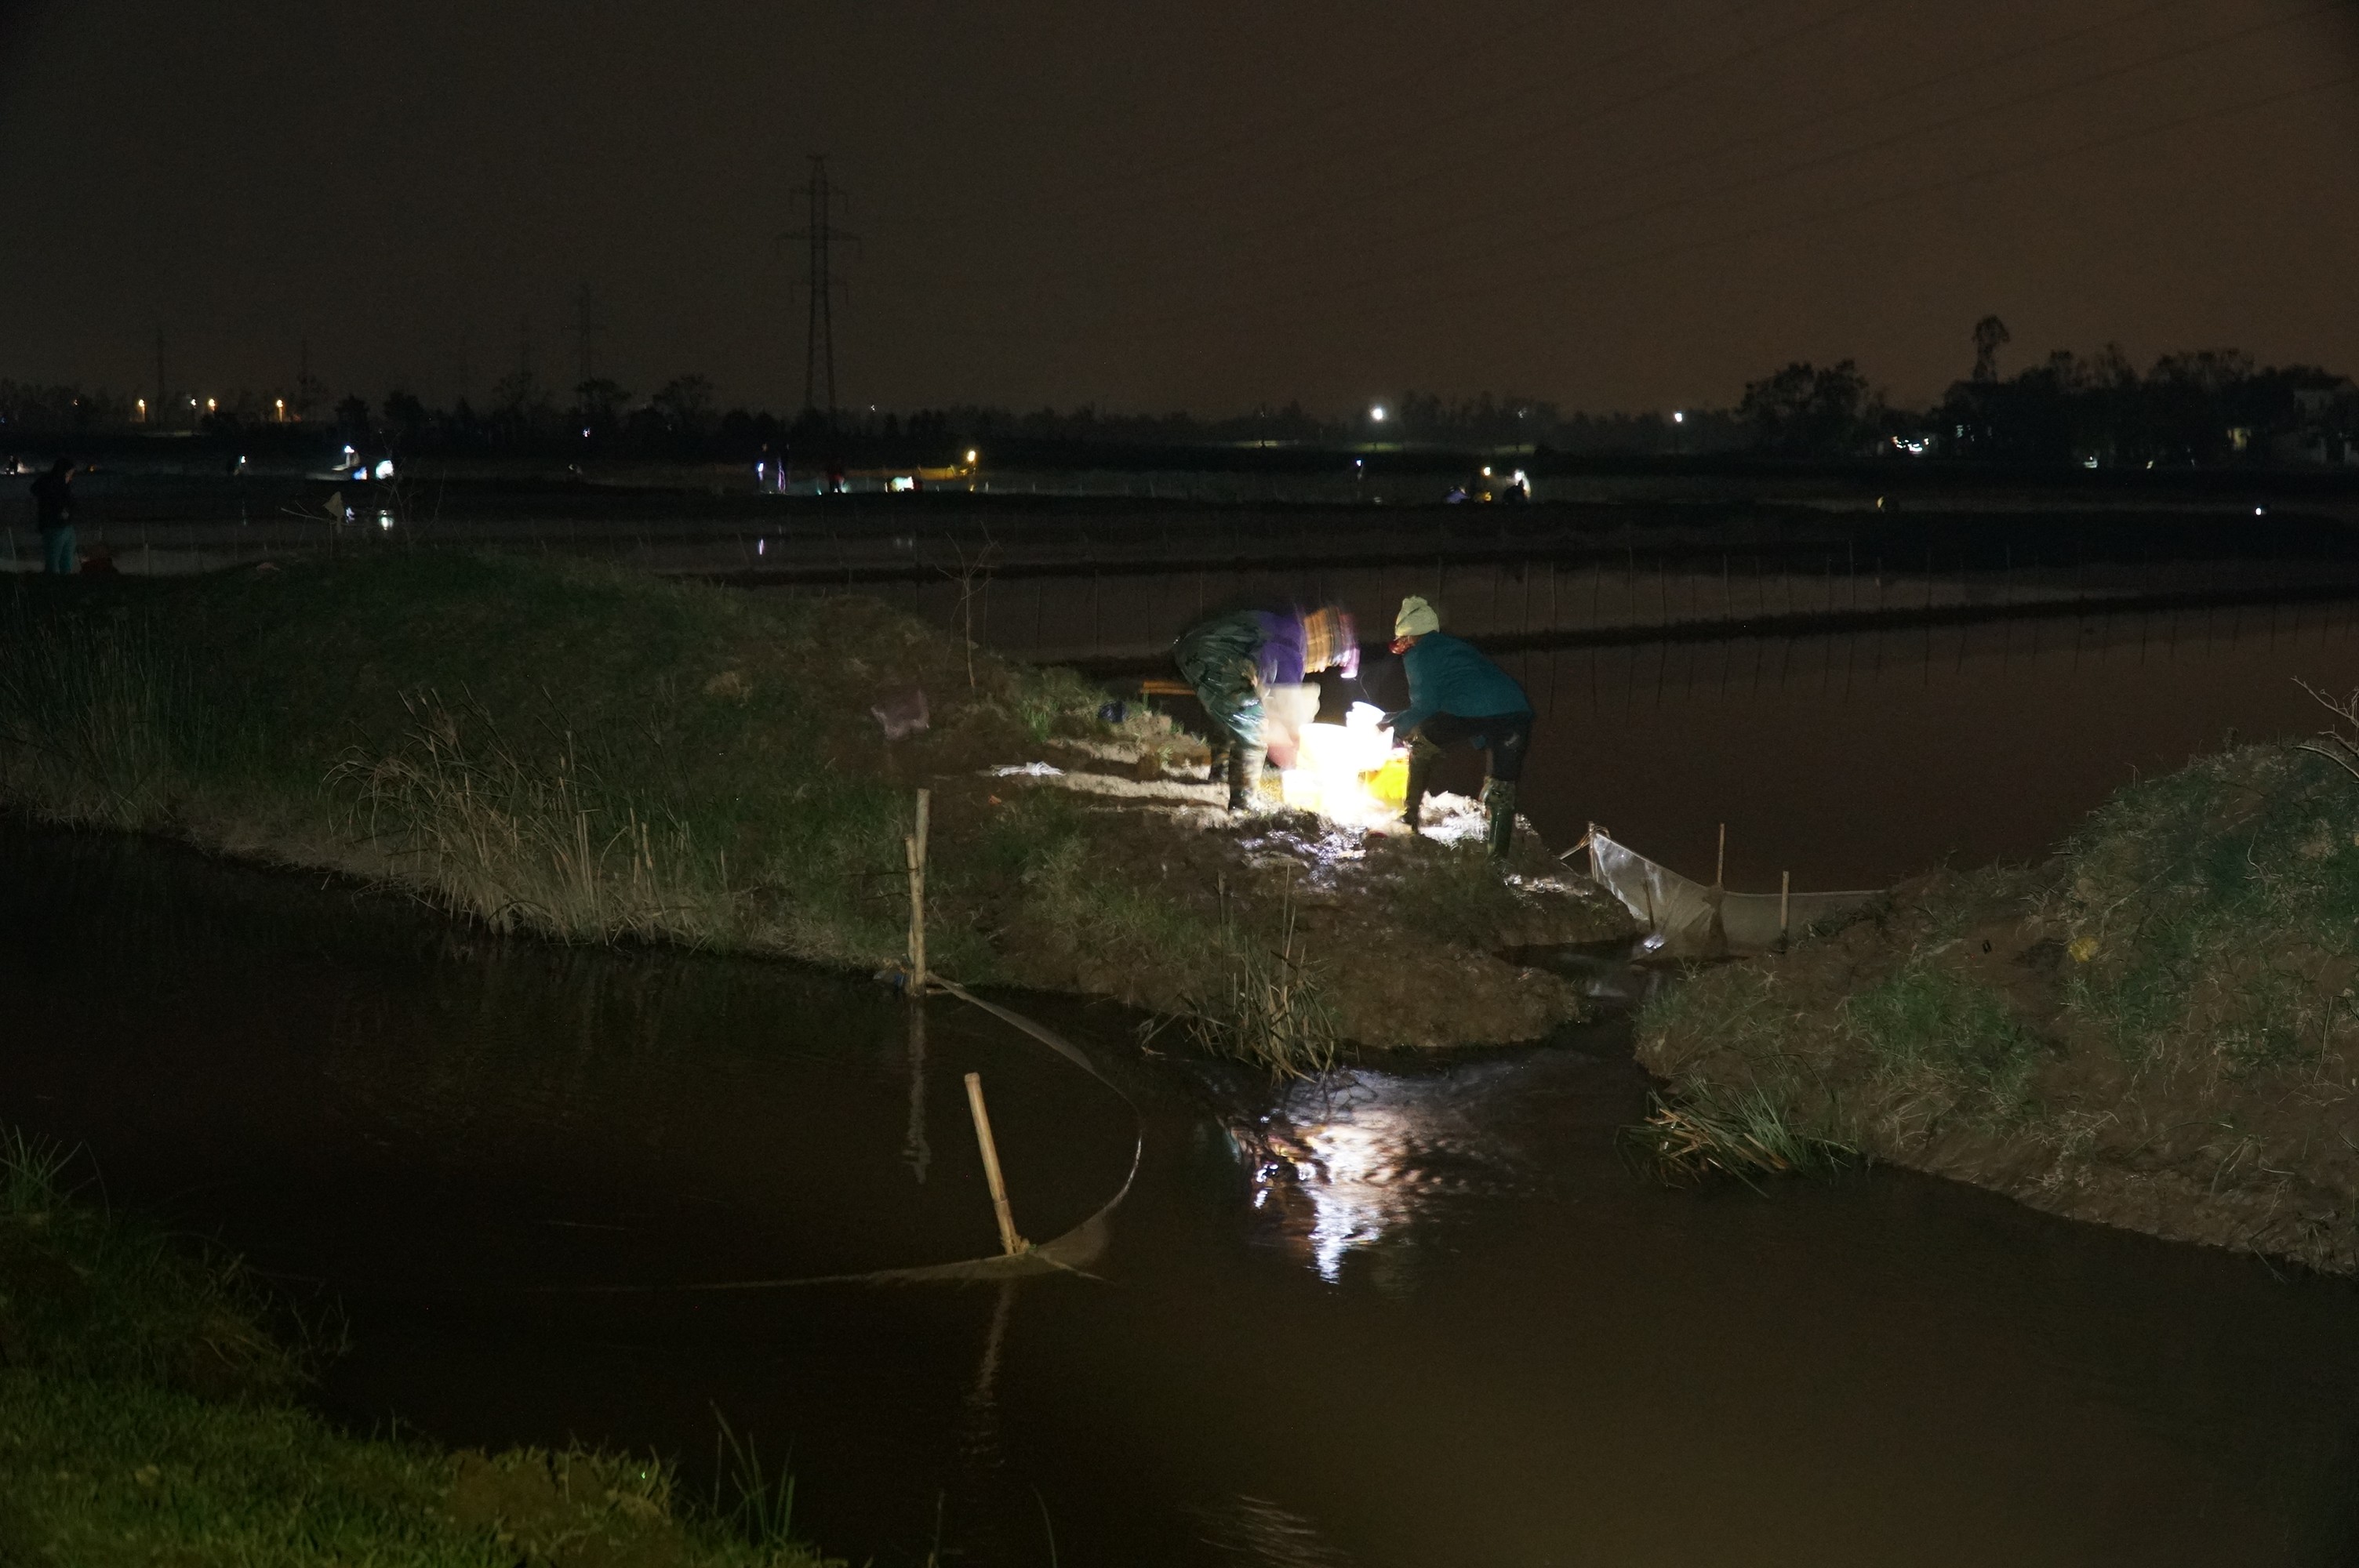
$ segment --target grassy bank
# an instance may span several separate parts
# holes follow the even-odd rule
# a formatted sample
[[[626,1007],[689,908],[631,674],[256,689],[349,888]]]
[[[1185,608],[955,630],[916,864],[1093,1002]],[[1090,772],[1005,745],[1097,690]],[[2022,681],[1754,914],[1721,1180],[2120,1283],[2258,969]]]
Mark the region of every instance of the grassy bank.
[[[668,1468],[654,1460],[585,1452],[449,1453],[417,1442],[357,1439],[307,1411],[299,1401],[320,1337],[274,1310],[233,1261],[191,1251],[138,1221],[109,1216],[62,1193],[54,1154],[0,1139],[0,1562],[81,1568],[166,1563],[197,1568],[370,1563],[387,1568],[504,1568],[660,1563],[682,1568],[821,1568],[822,1560],[773,1527],[749,1486],[734,1488],[727,1507],[677,1508]]]
[[[1710,1119],[1745,1105],[1789,1139],[1852,1147],[1883,1159],[1995,1187],[2056,1213],[2297,1260],[2330,1271],[2359,1271],[2359,1150],[2350,1133],[2359,1076],[2359,781],[2330,761],[2289,744],[2245,747],[2121,791],[2045,865],[1936,875],[1908,885],[1839,929],[1817,933],[1788,952],[1704,973],[1666,993],[1640,1020],[1641,1060],[1671,1081],[1670,1106]]]
[[[1306,820],[1272,817],[1218,832],[1168,800],[1043,787],[1043,781],[1164,788],[1192,749],[1155,715],[1101,722],[1103,695],[1069,674],[1016,665],[858,596],[764,598],[578,563],[430,552],[184,579],[23,581],[0,591],[0,802],[43,821],[167,834],[217,851],[404,886],[463,917],[569,940],[658,939],[875,969],[903,951],[902,845],[918,785],[935,792],[929,940],[935,966],[956,978],[1106,994],[1167,1012],[1217,1015],[1246,970],[1294,936],[1303,980],[1345,1037],[1377,1045],[1532,1037],[1579,1010],[1571,989],[1487,957],[1548,902],[1477,874],[1479,857],[1430,843],[1338,854]],[[1540,912],[1571,937],[1610,935],[1620,915],[1571,895]],[[926,727],[892,739],[878,714],[914,710],[922,692]]]

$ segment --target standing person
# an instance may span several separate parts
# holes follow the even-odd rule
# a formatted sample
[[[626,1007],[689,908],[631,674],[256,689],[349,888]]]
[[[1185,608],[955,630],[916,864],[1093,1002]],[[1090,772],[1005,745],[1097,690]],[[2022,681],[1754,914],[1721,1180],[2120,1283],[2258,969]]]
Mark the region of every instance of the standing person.
[[[73,516],[74,505],[71,487],[76,467],[71,458],[57,458],[49,471],[36,479],[29,488],[36,505],[37,523],[43,546],[46,571],[53,575],[70,575],[76,571],[79,563]]]
[[[1357,673],[1358,651],[1351,616],[1328,605],[1310,611],[1243,610],[1212,615],[1184,631],[1173,644],[1174,662],[1206,709],[1216,730],[1215,781],[1221,764],[1217,750],[1225,749],[1230,810],[1246,810],[1256,797],[1270,742],[1266,698],[1275,687],[1300,685],[1307,675],[1332,667],[1350,676]]]
[[[1512,841],[1520,774],[1535,715],[1522,687],[1473,644],[1440,633],[1438,611],[1423,596],[1405,597],[1396,620],[1394,651],[1402,656],[1409,687],[1410,706],[1385,720],[1410,747],[1404,821],[1413,834],[1419,828],[1422,802],[1435,765],[1448,747],[1463,741],[1486,751],[1486,846],[1490,860],[1503,860]]]

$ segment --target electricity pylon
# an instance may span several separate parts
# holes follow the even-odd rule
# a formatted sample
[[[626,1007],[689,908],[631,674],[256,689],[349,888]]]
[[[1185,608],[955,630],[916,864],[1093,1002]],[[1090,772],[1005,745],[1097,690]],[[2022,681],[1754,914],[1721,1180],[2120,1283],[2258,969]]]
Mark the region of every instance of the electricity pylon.
[[[808,297],[805,408],[817,409],[823,379],[828,420],[832,427],[838,408],[838,399],[832,307],[835,290],[842,286],[832,271],[832,246],[841,241],[858,246],[859,237],[835,225],[834,219],[839,204],[848,211],[848,198],[829,180],[824,155],[810,155],[810,175],[801,190],[807,200],[807,226],[789,232],[787,237],[806,240],[809,248],[803,287]]]

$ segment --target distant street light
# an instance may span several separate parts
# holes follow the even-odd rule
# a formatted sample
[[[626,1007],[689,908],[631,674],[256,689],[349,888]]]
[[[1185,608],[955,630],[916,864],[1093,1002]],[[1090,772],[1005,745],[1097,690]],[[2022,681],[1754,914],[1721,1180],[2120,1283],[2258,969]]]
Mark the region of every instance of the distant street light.
[[[1385,406],[1379,404],[1372,406],[1370,416],[1373,422],[1381,424],[1386,420],[1387,411]]]

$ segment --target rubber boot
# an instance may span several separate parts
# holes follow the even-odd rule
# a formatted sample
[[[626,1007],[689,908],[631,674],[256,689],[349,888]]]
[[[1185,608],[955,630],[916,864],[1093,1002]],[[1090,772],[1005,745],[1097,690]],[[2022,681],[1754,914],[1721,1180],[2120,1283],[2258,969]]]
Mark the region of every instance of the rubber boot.
[[[1419,833],[1422,804],[1428,790],[1435,755],[1414,741],[1411,745],[1406,781],[1403,822],[1412,835]]]
[[[1259,748],[1239,745],[1231,750],[1228,767],[1230,789],[1229,810],[1246,811],[1257,803],[1264,767],[1264,754]]]
[[[1512,843],[1516,816],[1517,783],[1495,779],[1488,780],[1485,790],[1486,821],[1486,850],[1489,860],[1495,862],[1505,862]]]

